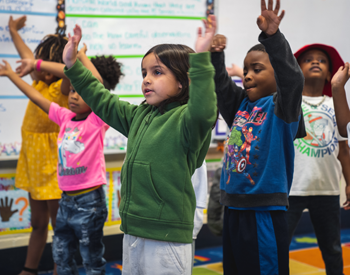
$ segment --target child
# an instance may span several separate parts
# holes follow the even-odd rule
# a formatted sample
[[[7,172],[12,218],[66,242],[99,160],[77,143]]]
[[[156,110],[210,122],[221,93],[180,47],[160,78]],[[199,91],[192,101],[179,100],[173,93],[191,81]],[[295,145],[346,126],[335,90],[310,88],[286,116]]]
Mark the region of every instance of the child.
[[[302,101],[302,106],[307,134],[305,138],[295,141],[295,166],[292,185],[289,200],[289,208],[287,213],[289,243],[291,242],[293,235],[304,209],[308,209],[325,265],[327,274],[343,274],[343,268],[342,251],[340,237],[340,224],[339,185],[342,169],[347,185],[350,185],[350,157],[348,147],[344,138],[340,137],[334,120],[335,116],[332,98],[325,94],[331,95],[331,89],[330,80],[340,66],[344,64],[337,51],[331,46],[320,44],[311,44],[303,47],[294,54],[297,59],[305,79]]]
[[[343,66],[342,65],[333,77],[331,81],[331,86],[333,97],[335,109],[335,113],[339,131],[340,135],[346,137],[350,138],[350,112],[344,87],[350,76],[350,66],[348,62]],[[350,188],[349,181],[347,181],[346,192],[346,200],[343,205],[345,210],[350,210]],[[350,144],[349,140],[348,143]]]
[[[207,176],[207,168],[205,160],[202,165],[196,170],[192,176],[191,180],[195,194],[196,202],[196,207],[194,217],[193,241],[192,246],[192,268],[193,268],[195,252],[195,242],[200,231],[203,225],[204,211],[207,205],[208,183]]]
[[[22,125],[22,147],[20,152],[16,171],[15,184],[17,188],[23,189],[29,192],[29,200],[31,211],[31,222],[32,230],[27,251],[27,255],[24,268],[20,275],[25,275],[36,274],[41,256],[46,243],[49,221],[51,217],[51,226],[54,228],[58,206],[58,200],[61,196],[61,192],[58,187],[56,172],[57,150],[56,142],[59,131],[59,126],[49,120],[48,115],[30,101],[29,101]],[[31,76],[34,81],[32,86],[46,98],[54,102],[63,107],[68,107],[67,97],[60,92],[68,92],[69,88],[69,81],[65,81],[56,75],[45,73],[40,71],[40,64],[41,60],[47,60],[62,63],[62,54],[64,46],[67,42],[66,38],[58,34],[45,36],[33,53],[23,41],[18,32],[25,25],[26,17],[22,16],[14,21],[11,16],[9,20],[9,29],[11,37],[18,52],[21,58],[29,58],[34,60],[34,53],[36,58],[40,59],[36,64],[37,70],[33,71]]]
[[[74,274],[78,272],[75,264],[74,257],[78,240],[80,245],[80,250],[84,265],[88,273],[104,274],[106,260],[103,259],[104,247],[102,242],[103,232],[103,226],[107,216],[107,211],[104,192],[101,186],[106,183],[105,166],[103,150],[103,141],[105,132],[109,127],[91,111],[89,107],[73,89],[70,91],[68,99],[70,110],[61,107],[45,98],[36,90],[30,86],[11,70],[10,65],[5,61],[5,66],[0,65],[0,75],[6,76],[26,95],[45,112],[49,114],[49,118],[55,122],[61,127],[57,142],[59,150],[58,167],[57,175],[60,188],[63,192],[57,216],[55,231],[53,238],[53,255],[58,274]]]
[[[225,157],[221,177],[221,202],[225,207],[223,237],[223,265],[225,274],[289,274],[289,263],[286,214],[288,203],[288,194],[292,180],[294,155],[293,141],[299,134],[303,134],[303,122],[301,114],[301,95],[303,88],[303,76],[288,43],[279,30],[279,25],[284,15],[284,10],[279,17],[280,0],[273,11],[273,1],[269,0],[267,9],[264,0],[261,0],[261,13],[257,22],[259,28],[262,32],[258,39],[262,43],[250,48],[244,61],[244,89],[237,86],[228,75],[224,63],[225,58],[222,50],[225,46],[221,39],[215,39],[212,48],[212,62],[216,70],[215,81],[219,110],[231,130],[225,146]]]
[[[67,69],[65,72],[75,89],[82,97],[97,115],[128,138],[127,152],[121,175],[122,184],[120,209],[121,229],[124,233],[123,248],[123,275],[152,274],[191,274],[191,250],[195,204],[195,196],[191,181],[191,177],[195,170],[202,165],[210,143],[210,131],[216,120],[216,103],[213,78],[214,71],[210,61],[209,53],[203,53],[209,46],[215,31],[215,18],[213,17],[213,26],[207,29],[204,37],[198,37],[196,47],[198,54],[190,54],[194,51],[185,45],[163,44],[151,48],[145,55],[141,63],[143,77],[142,88],[146,101],[140,105],[133,105],[120,100],[117,95],[108,93],[100,83],[76,59],[76,53],[80,37],[76,36],[71,37],[65,49],[63,56]]]

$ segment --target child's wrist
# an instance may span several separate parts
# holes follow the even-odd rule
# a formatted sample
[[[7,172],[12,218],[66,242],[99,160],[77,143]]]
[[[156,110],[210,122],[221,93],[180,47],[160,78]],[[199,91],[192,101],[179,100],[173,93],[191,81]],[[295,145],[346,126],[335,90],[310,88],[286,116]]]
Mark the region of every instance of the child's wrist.
[[[35,70],[39,72],[41,71],[41,64],[43,60],[41,59],[37,59],[39,60],[35,60],[33,64],[33,70]]]
[[[65,65],[67,65],[65,66],[69,69],[76,63],[77,59],[77,56],[75,59],[67,61]]]

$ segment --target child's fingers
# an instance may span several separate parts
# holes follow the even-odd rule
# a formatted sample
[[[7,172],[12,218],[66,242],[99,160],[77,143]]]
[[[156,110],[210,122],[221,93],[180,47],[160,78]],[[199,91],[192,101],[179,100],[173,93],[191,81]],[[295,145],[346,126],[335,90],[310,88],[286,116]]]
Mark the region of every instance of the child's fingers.
[[[278,17],[280,21],[282,20],[285,14],[285,10],[282,10],[281,15]]]
[[[277,15],[280,8],[280,0],[277,0],[276,3],[275,10],[274,8],[274,13]]]
[[[273,0],[268,0],[268,10],[273,10]]]
[[[197,35],[198,37],[202,37],[202,28],[200,27],[198,27]]]
[[[261,0],[261,11],[267,10],[266,9],[266,5],[265,0]]]

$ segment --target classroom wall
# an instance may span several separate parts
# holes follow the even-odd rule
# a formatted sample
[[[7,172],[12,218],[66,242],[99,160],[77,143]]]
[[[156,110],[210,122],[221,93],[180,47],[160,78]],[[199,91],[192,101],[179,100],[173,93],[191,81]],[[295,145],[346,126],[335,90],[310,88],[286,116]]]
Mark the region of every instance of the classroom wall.
[[[348,22],[350,7],[350,1],[346,0],[281,0],[281,10],[285,9],[285,15],[281,23],[280,28],[281,32],[285,35],[294,52],[306,44],[317,43],[322,43],[330,45],[337,49],[345,62],[350,61],[350,36],[348,30]],[[253,46],[258,43],[258,36],[260,33],[256,23],[257,18],[260,14],[260,0],[218,0],[218,5],[216,11],[218,18],[218,33],[225,35],[227,38],[227,47],[225,51],[226,59],[226,63],[228,66],[232,63],[242,66],[247,51]],[[350,80],[346,86],[349,94],[350,91]]]

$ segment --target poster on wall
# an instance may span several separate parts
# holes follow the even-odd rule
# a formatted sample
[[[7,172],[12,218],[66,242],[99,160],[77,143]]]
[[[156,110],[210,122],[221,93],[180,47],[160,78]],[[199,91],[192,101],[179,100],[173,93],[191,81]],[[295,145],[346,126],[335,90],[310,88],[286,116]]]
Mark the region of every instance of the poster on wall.
[[[14,183],[15,175],[13,174],[0,175],[0,234],[6,234],[18,232],[18,233],[25,232],[29,231],[30,225],[30,209],[28,197],[28,192],[22,190],[15,187]]]

